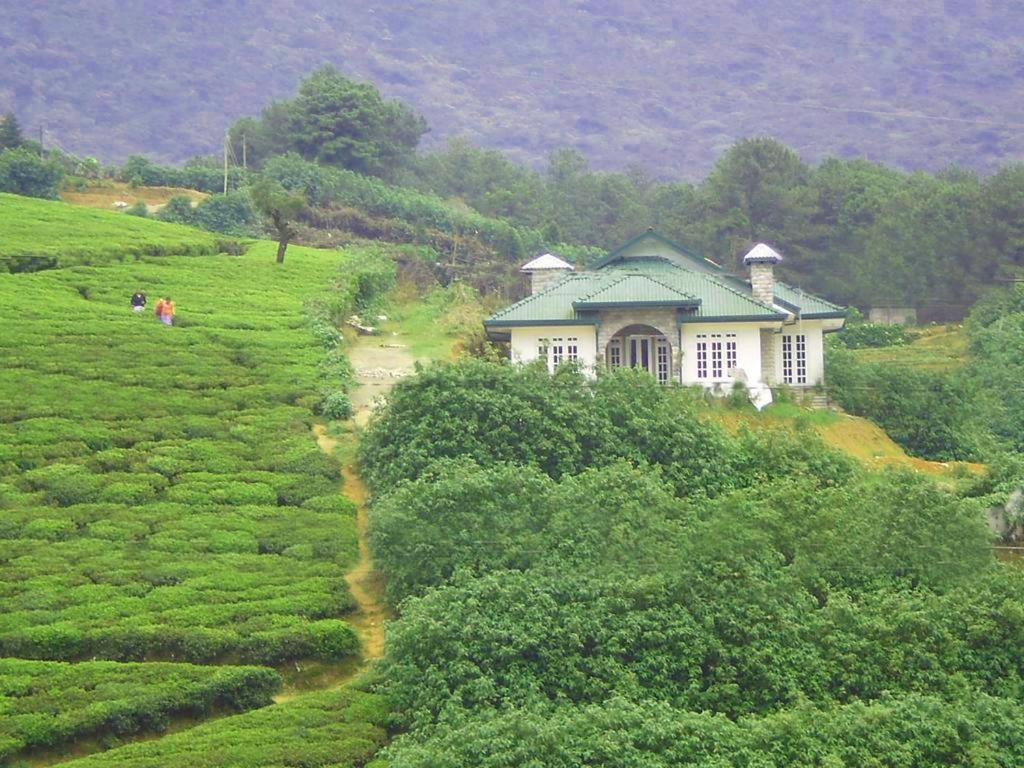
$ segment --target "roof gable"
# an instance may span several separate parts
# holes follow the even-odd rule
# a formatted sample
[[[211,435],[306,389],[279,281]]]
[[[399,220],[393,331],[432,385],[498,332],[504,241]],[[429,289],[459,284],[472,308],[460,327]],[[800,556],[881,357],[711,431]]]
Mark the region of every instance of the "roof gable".
[[[600,287],[591,293],[573,302],[574,308],[584,310],[623,306],[649,306],[694,307],[700,305],[700,299],[647,275],[630,273]]]
[[[716,275],[723,271],[720,266],[672,240],[651,229],[633,238],[623,245],[587,266],[588,270],[598,270],[615,263],[634,259],[655,257],[670,261],[680,267]]]

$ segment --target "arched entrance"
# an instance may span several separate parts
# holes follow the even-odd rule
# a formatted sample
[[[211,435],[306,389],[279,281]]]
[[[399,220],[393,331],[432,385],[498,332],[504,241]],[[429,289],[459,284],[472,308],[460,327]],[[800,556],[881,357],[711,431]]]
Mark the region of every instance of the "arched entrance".
[[[630,325],[617,332],[607,343],[605,353],[605,362],[609,368],[630,367],[646,370],[662,384],[666,384],[670,381],[672,373],[672,346],[667,336],[656,328],[646,325]]]

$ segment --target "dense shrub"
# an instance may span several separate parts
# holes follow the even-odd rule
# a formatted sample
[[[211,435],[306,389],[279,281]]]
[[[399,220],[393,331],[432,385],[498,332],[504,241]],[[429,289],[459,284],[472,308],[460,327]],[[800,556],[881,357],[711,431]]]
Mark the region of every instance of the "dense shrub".
[[[826,361],[829,371],[829,390],[832,397],[843,409],[876,422],[898,443],[913,455],[935,460],[973,460],[978,458],[985,440],[983,419],[977,418],[979,405],[975,385],[965,376],[955,372],[917,370],[895,363],[866,364],[860,362],[847,350],[833,348],[827,352]]]
[[[825,483],[839,482],[851,464],[809,436],[776,438],[781,463],[772,471],[757,438],[747,438],[749,454],[743,443],[731,438],[722,428],[698,415],[691,392],[659,386],[651,377],[630,370],[616,371],[591,382],[570,368],[562,368],[553,376],[537,366],[517,367],[467,360],[452,364],[436,364],[397,385],[389,395],[388,407],[372,421],[361,445],[362,466],[373,490],[382,493],[402,480],[416,478],[435,458],[468,457],[484,467],[500,462],[535,466],[554,479],[620,460],[657,466],[679,495],[713,495],[763,479],[766,472],[785,472],[786,461],[818,476]]]
[[[484,712],[478,717],[449,729],[440,729],[424,740],[401,739],[386,751],[391,768],[424,768],[441,765],[451,768],[500,768],[511,765],[542,765],[546,768],[574,768],[583,765],[599,768],[674,768],[689,766],[696,768],[789,768],[793,766],[873,766],[880,768],[943,768],[954,765],[1014,766],[1023,761],[1024,718],[1015,702],[979,694],[970,701],[951,702],[941,697],[916,695],[889,696],[870,704],[855,703],[838,706],[802,705],[783,713],[730,720],[714,713],[683,711],[659,701],[630,702],[620,698],[588,705],[568,703],[554,708],[532,706],[505,712]]]
[[[12,193],[18,195],[50,199],[57,199],[64,172],[60,163],[50,158],[43,158],[26,147],[0,149],[0,193]]]

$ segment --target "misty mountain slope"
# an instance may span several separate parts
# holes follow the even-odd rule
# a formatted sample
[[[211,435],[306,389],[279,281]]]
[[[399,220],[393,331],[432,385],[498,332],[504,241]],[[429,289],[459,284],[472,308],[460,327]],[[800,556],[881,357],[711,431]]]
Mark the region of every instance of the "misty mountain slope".
[[[212,1],[186,0],[173,4],[116,3],[111,0],[30,3],[0,0],[5,7],[0,28],[0,110],[14,109],[32,132],[39,124],[66,149],[112,161],[143,150],[170,161],[217,149],[226,124],[294,91],[299,78],[327,60],[351,76],[372,80],[390,97],[403,99],[425,115],[433,129],[427,145],[459,135],[535,164],[557,146],[577,146],[600,168],[621,168],[633,162],[664,175],[699,177],[727,145],[747,135],[774,134],[811,161],[828,154],[861,155],[907,168],[937,169],[954,162],[983,170],[1024,155],[1024,5],[1014,0],[900,0],[886,5],[833,0],[695,0],[688,2],[639,2],[635,0],[409,0],[366,4],[343,0]]]

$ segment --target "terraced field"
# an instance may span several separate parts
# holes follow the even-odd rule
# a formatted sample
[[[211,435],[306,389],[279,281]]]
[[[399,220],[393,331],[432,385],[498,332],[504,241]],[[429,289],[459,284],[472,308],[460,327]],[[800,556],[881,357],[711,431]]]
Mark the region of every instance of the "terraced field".
[[[114,263],[0,275],[0,550],[0,708],[0,761],[45,746],[55,756],[86,736],[111,736],[163,728],[171,717],[264,706],[282,683],[273,665],[287,671],[359,658],[359,639],[346,618],[355,606],[344,578],[358,556],[354,505],[336,492],[342,476],[337,461],[320,451],[311,428],[323,398],[346,390],[353,380],[330,317],[347,312],[374,289],[359,278],[382,258],[377,250],[336,251],[291,247],[286,264],[274,264],[274,243],[255,243],[243,256],[201,254],[217,250],[205,234],[172,226],[169,241],[160,223],[55,204],[67,217],[64,235],[84,247],[106,248]],[[151,297],[170,295],[179,309],[173,327],[162,326],[150,312],[131,313],[128,297],[141,288]],[[126,256],[121,245],[137,233],[164,253]],[[45,241],[47,229],[22,219],[15,225],[1,225]],[[173,254],[180,244],[205,242],[189,259]],[[331,711],[339,703],[296,701],[293,706]],[[109,243],[89,227],[100,220],[114,229]],[[0,204],[21,213],[22,200],[7,198]]]
[[[81,208],[62,202],[41,200],[0,193],[0,272],[28,272],[74,265],[97,265],[132,261],[148,256],[192,256],[216,254],[226,246],[225,238],[188,227],[148,220],[111,211]]]

